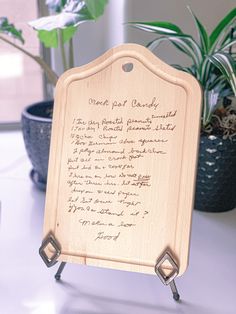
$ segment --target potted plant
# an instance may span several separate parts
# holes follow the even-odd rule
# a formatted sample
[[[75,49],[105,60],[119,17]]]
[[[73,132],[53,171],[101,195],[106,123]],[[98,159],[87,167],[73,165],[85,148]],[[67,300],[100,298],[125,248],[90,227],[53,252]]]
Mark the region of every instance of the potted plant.
[[[35,20],[27,23],[37,31],[39,40],[43,43],[46,48],[58,48],[61,54],[64,71],[74,66],[73,43],[73,38],[80,24],[89,21],[94,21],[103,15],[108,0],[46,0],[50,15]],[[44,101],[26,107],[22,114],[22,127],[25,144],[27,152],[33,166],[33,168],[30,174],[31,178],[38,188],[45,190],[46,186],[49,151],[51,133],[51,129],[53,106],[53,101]],[[56,85],[58,78],[57,74],[45,61],[41,56],[34,55],[24,48],[24,39],[21,30],[17,29],[6,17],[0,17],[0,40],[14,47],[35,61],[44,71],[48,81],[52,86]]]
[[[229,12],[219,23],[209,36],[204,26],[189,8],[188,8],[197,28],[198,34],[197,40],[191,35],[182,31],[180,27],[172,23],[163,21],[145,22],[132,22],[128,24],[138,29],[148,32],[153,32],[159,36],[152,41],[147,46],[152,50],[159,46],[162,42],[167,41],[171,42],[175,47],[190,58],[192,66],[186,67],[179,65],[174,65],[177,69],[185,71],[193,75],[201,83],[203,94],[200,146],[195,201],[195,208],[199,210],[216,212],[229,210],[235,208],[236,202],[236,104],[224,97],[236,96],[236,84],[235,53],[232,52],[232,48],[236,43],[236,32],[234,29],[236,25],[236,8]]]

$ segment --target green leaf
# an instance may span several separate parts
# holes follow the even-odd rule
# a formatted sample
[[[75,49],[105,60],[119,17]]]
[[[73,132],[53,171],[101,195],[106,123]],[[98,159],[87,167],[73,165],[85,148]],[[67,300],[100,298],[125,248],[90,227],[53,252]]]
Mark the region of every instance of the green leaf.
[[[51,31],[57,29],[64,29],[70,27],[76,27],[80,24],[87,21],[96,19],[103,14],[105,7],[109,0],[88,0],[84,1],[74,0],[69,0],[63,8],[63,9],[59,14],[43,17],[30,22],[29,23],[30,26],[39,31]],[[57,5],[56,1],[50,5]]]
[[[216,75],[213,73],[212,73],[209,78],[209,79],[206,84],[206,87],[205,88],[209,90],[214,89],[215,89],[216,86],[219,86],[219,83],[221,86],[221,84],[225,85],[225,79],[224,75]]]
[[[157,47],[164,41],[168,40],[179,50],[192,58],[193,63],[192,67],[184,67],[179,65],[175,65],[176,68],[192,74],[196,77],[203,87],[204,91],[202,116],[203,126],[209,124],[212,116],[218,105],[218,98],[225,94],[229,94],[231,89],[236,96],[236,77],[235,62],[236,54],[232,48],[231,56],[225,52],[235,45],[236,40],[235,33],[233,35],[232,29],[235,25],[236,19],[236,7],[221,21],[209,37],[205,28],[191,10],[190,11],[193,17],[199,34],[199,43],[191,36],[182,32],[180,28],[174,24],[166,22],[130,22],[129,25],[141,30],[161,35],[148,44],[148,48],[153,49]]]
[[[95,20],[96,19],[104,14],[105,7],[109,1],[107,0],[84,0],[84,1],[86,5],[88,10]]]
[[[229,43],[233,40],[236,39],[236,28],[235,30],[236,24],[236,18],[234,22],[235,23],[230,24],[226,30],[226,32],[224,32],[223,41],[221,41],[221,44],[222,46]]]
[[[127,23],[135,28],[150,32],[159,33],[157,34],[166,35],[179,34],[183,34],[182,30],[176,25],[168,22],[163,21],[157,22],[159,21],[156,21],[152,22],[131,22]]]
[[[221,35],[223,31],[223,34],[229,27],[233,23],[235,22],[236,16],[236,8],[235,8],[229,12],[219,23],[215,29],[213,31],[210,36],[210,44],[212,47]]]
[[[229,50],[232,46],[236,44],[236,38],[234,39],[230,42],[226,43],[221,49],[221,50],[225,51]]]
[[[209,47],[209,38],[207,33],[204,27],[198,19],[194,14],[188,5],[188,10],[189,10],[195,22],[196,27],[197,27],[199,39],[200,41],[201,47],[205,54],[206,52],[207,54]]]
[[[197,69],[199,68],[203,57],[202,52],[200,48],[195,41],[191,36],[186,35],[184,36],[171,36],[170,39],[177,48],[183,52],[191,57]]]
[[[222,46],[223,47],[227,44],[231,42],[235,37],[232,37],[232,30],[235,25],[236,20],[233,21],[233,22],[224,29],[218,37],[214,44],[211,46],[210,50],[210,54],[212,54],[220,50],[222,50]]]
[[[149,42],[148,48],[153,49],[160,44],[163,40],[169,40],[180,50],[192,58],[195,64],[199,67],[202,57],[202,53],[200,48],[194,40],[192,36],[184,34],[180,28],[176,25],[168,22],[160,22],[154,21],[156,22],[135,22],[127,23],[134,27],[145,31],[152,32],[163,35],[168,39],[164,39],[164,37],[160,37],[163,39],[156,39],[150,43]]]
[[[218,68],[227,80],[231,87],[236,97],[236,75],[235,62],[231,55],[224,52],[218,52],[213,55],[208,57],[211,62]]]
[[[204,87],[207,83],[207,80],[208,82],[210,75],[211,77],[211,73],[212,63],[211,63],[209,58],[204,58],[203,61],[200,66],[200,80]]]
[[[41,30],[50,31],[57,29],[63,29],[67,27],[73,26],[75,27],[82,23],[86,21],[92,20],[94,19],[84,2],[83,0],[82,2],[76,1],[69,1],[67,5],[66,5],[61,13],[54,15],[43,17],[30,22],[29,23],[30,26],[37,30]]]
[[[38,31],[38,35],[39,39],[43,42],[46,47],[58,47],[58,29],[62,30],[62,34],[63,44],[70,39],[71,39],[76,31],[78,25],[84,22],[98,18],[103,12],[108,0],[93,0],[86,1],[72,0],[68,0],[62,11],[59,14],[43,17],[33,21],[29,22],[29,25]],[[63,5],[63,1],[54,1],[50,1],[47,3],[57,10],[58,6]]]
[[[71,26],[69,27],[68,27],[64,29],[62,29],[62,36],[63,44],[69,41],[73,36],[77,30],[77,27]]]
[[[58,40],[57,31],[55,30],[50,31],[40,30],[42,31],[38,31],[38,37],[43,44],[48,48],[57,48],[58,46]]]
[[[38,30],[38,37],[41,42],[46,46],[44,47],[51,48],[57,48],[58,46],[58,37],[57,30],[48,31],[44,30],[40,30],[39,32]]]
[[[29,25],[33,27],[35,29],[39,31],[39,30],[50,31],[58,29],[64,29],[64,28],[73,26],[75,27],[84,22],[93,19],[88,15],[90,14],[79,14],[63,12],[61,14],[45,17],[43,17],[39,19],[29,22]]]
[[[103,12],[108,0],[93,0],[86,1],[76,0],[72,0],[64,1],[50,0],[46,2],[50,7],[55,9],[61,11],[59,14],[43,17],[30,22],[29,21],[29,25],[38,31],[38,35],[39,39],[43,42],[46,47],[58,47],[58,30],[60,29],[62,32],[62,38],[63,44],[70,39],[71,39],[76,31],[78,25],[84,22],[98,18]],[[62,10],[61,9],[64,3],[65,4]]]
[[[54,29],[55,30],[49,31],[42,30],[38,31],[38,36],[41,42],[48,48],[57,48],[59,44],[58,30]],[[62,38],[63,44],[70,40],[73,36],[77,29],[77,27],[75,27],[71,26],[61,30],[62,34]]]
[[[201,61],[202,55],[200,48],[198,46],[191,36],[187,35],[167,35],[169,36],[164,36],[156,39],[150,42],[147,46],[150,50],[154,50],[161,42],[165,41],[169,41],[173,44],[181,51],[189,56],[193,61],[196,66],[199,67]]]
[[[10,24],[7,18],[5,17],[0,17],[0,33],[2,33],[10,36],[18,40],[23,44],[24,44],[24,38],[22,36],[22,31],[20,30],[15,28],[14,24]]]

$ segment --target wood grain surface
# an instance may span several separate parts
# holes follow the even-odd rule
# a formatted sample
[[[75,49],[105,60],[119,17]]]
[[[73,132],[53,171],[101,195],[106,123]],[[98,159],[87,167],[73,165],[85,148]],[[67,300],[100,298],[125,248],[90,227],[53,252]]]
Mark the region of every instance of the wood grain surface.
[[[154,274],[154,267],[157,259],[166,249],[170,250],[179,266],[179,276],[185,271],[188,263],[189,243],[193,202],[201,107],[201,89],[196,80],[190,75],[172,68],[160,60],[144,47],[133,44],[126,44],[110,50],[102,56],[87,65],[69,70],[61,76],[56,88],[45,212],[44,237],[51,231],[63,249],[59,260]]]

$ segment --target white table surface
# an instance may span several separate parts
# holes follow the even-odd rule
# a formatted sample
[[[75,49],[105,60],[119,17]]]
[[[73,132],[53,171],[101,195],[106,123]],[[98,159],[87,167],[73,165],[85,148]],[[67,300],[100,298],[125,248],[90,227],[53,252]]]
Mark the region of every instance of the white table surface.
[[[173,300],[169,288],[162,285],[156,276],[98,268],[73,264],[67,264],[60,283],[53,280],[58,264],[49,270],[38,255],[38,249],[42,240],[42,230],[45,194],[35,188],[29,178],[29,172],[31,167],[24,148],[21,132],[16,131],[0,133],[0,192],[1,210],[0,241],[0,314],[92,314],[96,313],[107,314],[152,314],[156,313],[207,314],[236,314],[236,210],[218,214],[206,213],[194,211],[193,219],[191,245],[189,267],[186,273],[176,281],[182,300],[179,304]]]

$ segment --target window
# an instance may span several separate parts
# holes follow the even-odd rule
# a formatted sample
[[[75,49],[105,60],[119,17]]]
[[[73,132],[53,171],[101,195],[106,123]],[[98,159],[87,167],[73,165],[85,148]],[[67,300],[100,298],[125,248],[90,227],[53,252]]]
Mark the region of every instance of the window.
[[[21,52],[0,40],[0,123],[8,123],[20,121],[21,113],[24,107],[34,102],[42,100],[43,96],[43,79],[40,67],[32,60]],[[39,54],[40,46],[37,35],[31,27],[27,25],[27,22],[36,18],[38,14],[37,1],[32,1],[18,0],[16,1],[0,0],[1,16],[6,16],[9,20],[9,22],[14,24],[17,28],[22,30],[25,41],[24,48],[37,55]],[[19,44],[16,40],[15,44]]]

